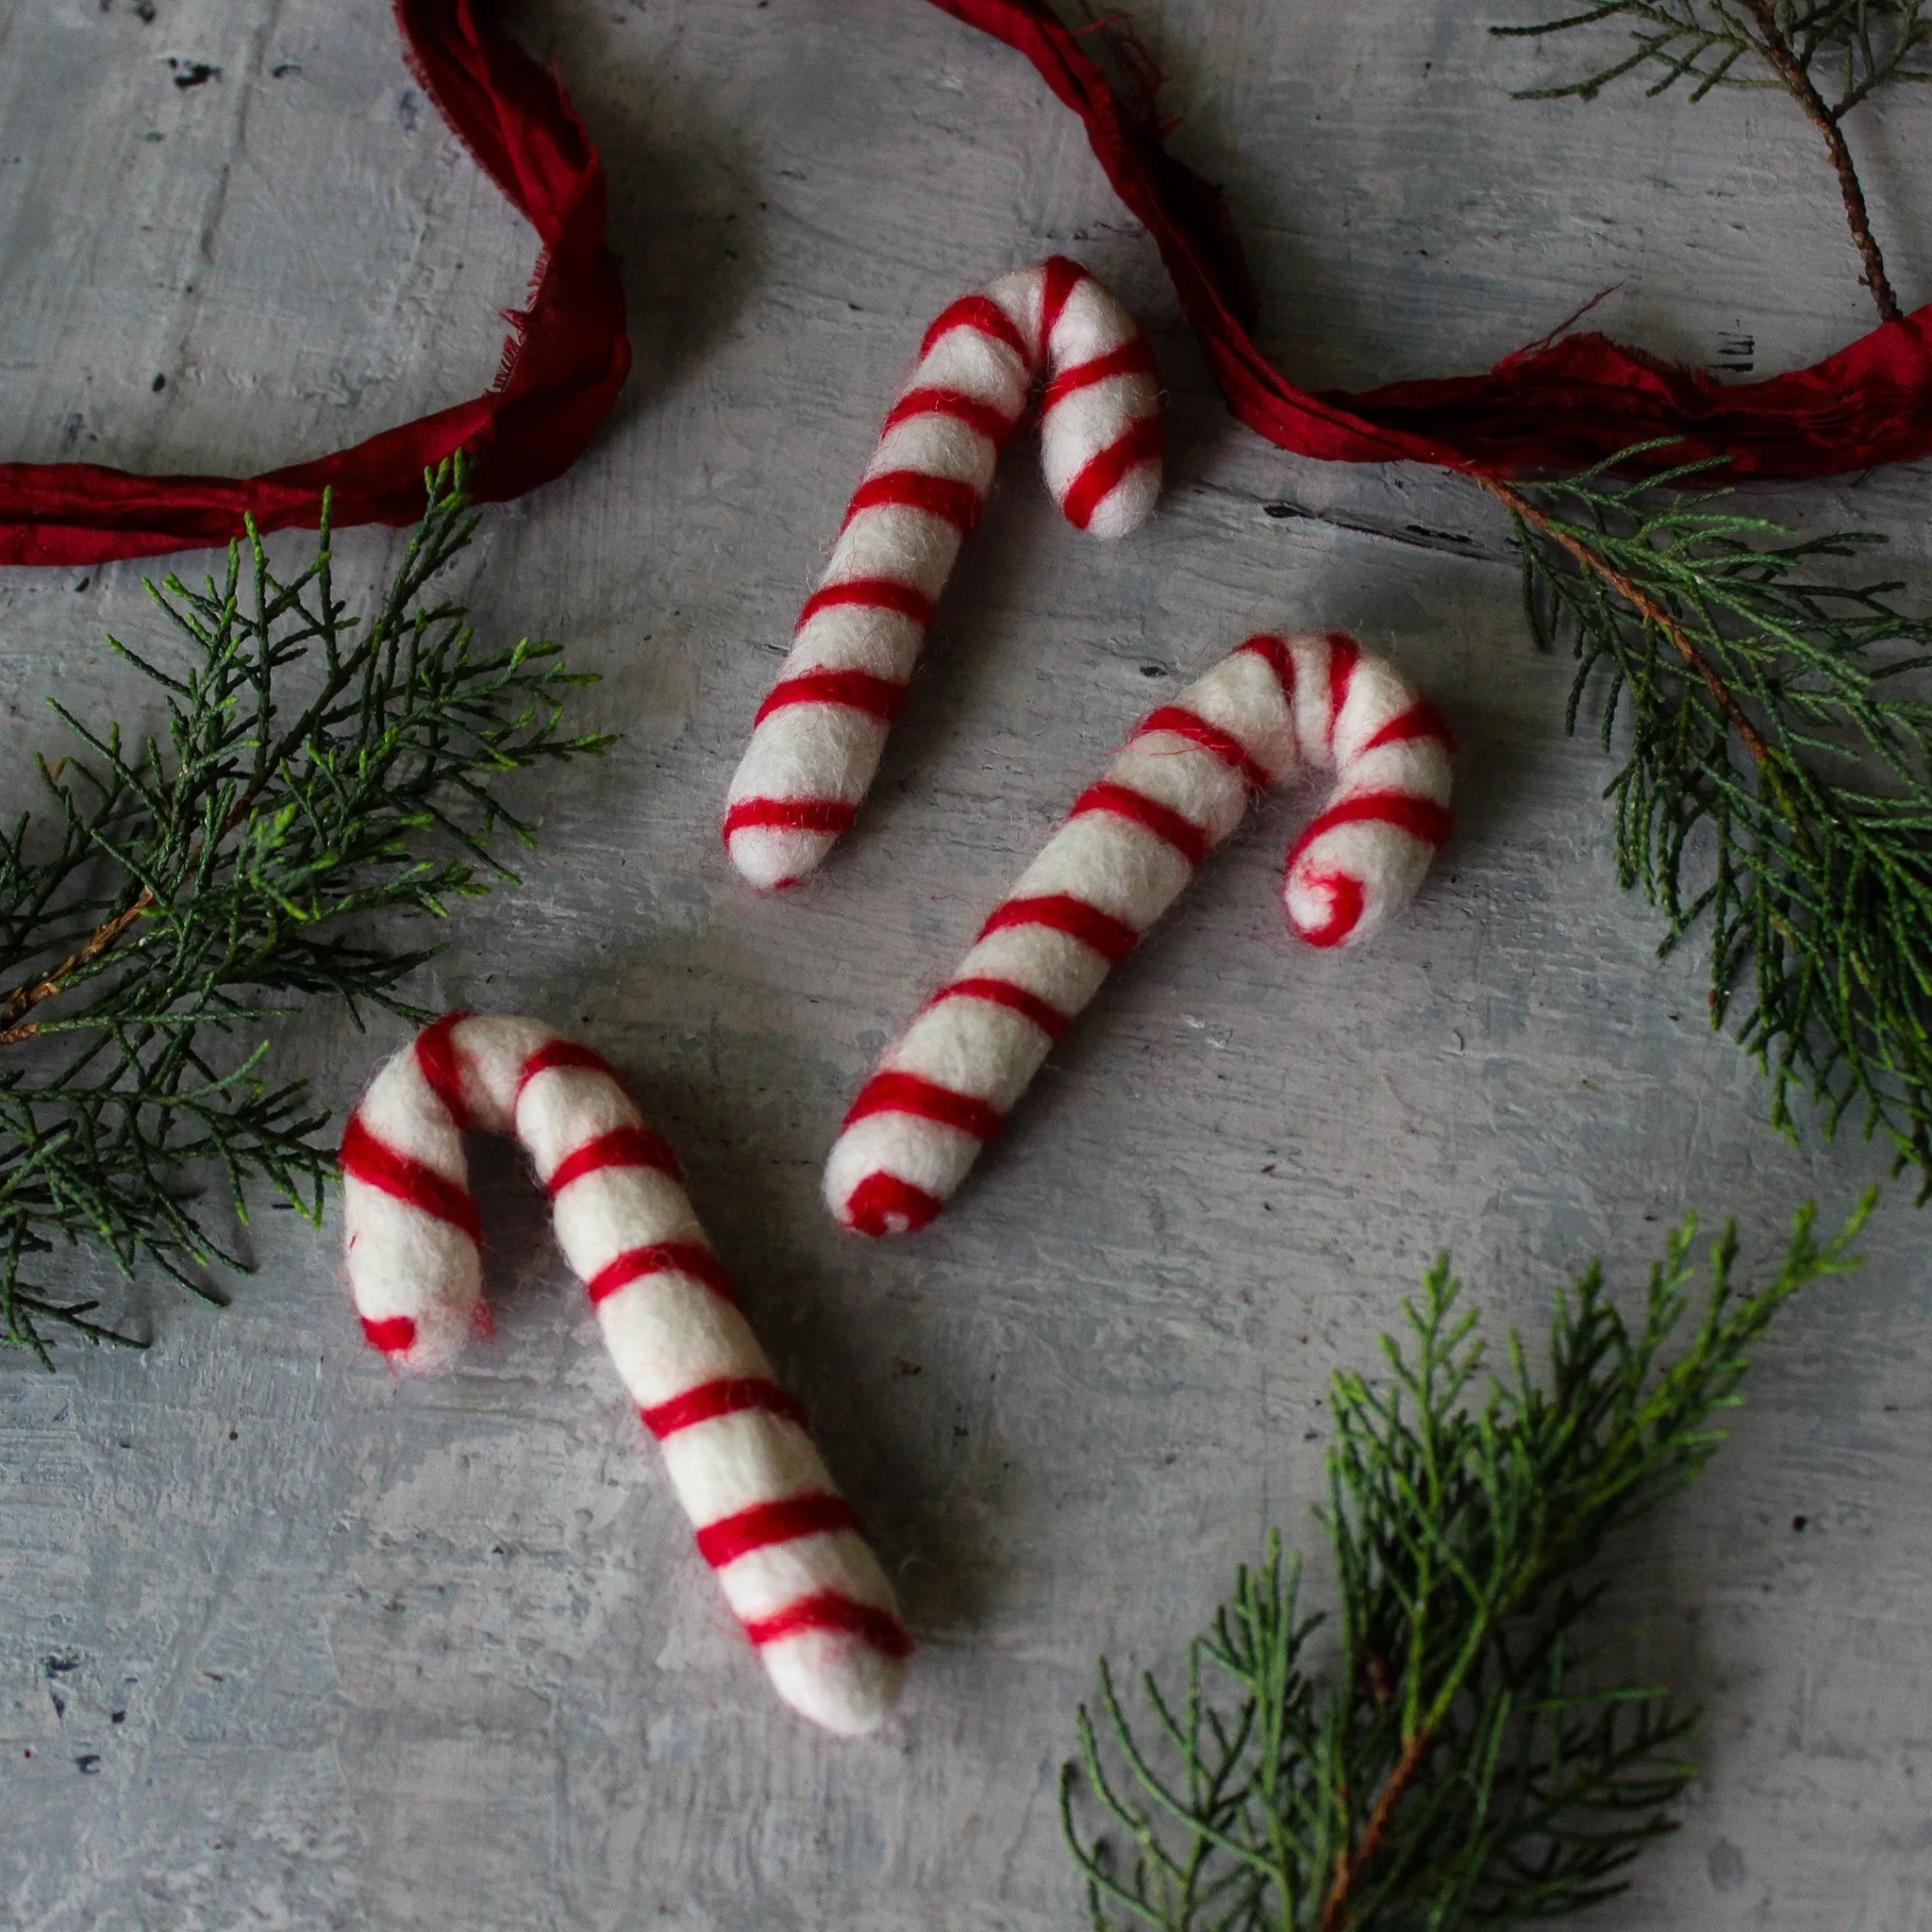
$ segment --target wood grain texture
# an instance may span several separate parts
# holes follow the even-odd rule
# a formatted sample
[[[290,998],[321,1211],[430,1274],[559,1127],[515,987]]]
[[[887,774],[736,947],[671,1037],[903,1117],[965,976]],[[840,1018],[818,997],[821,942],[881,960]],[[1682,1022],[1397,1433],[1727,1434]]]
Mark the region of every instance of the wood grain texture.
[[[697,1208],[897,1581],[923,1648],[904,1715],[874,1742],[841,1747],[778,1711],[725,1614],[512,1161],[480,1157],[501,1337],[447,1380],[402,1387],[360,1343],[327,1240],[272,1213],[250,1235],[263,1265],[225,1315],[156,1297],[150,1354],[0,1363],[0,1921],[42,1932],[267,1926],[1063,1932],[1079,1920],[1052,1797],[1096,1656],[1167,1664],[1274,1523],[1296,1534],[1318,1488],[1329,1371],[1363,1359],[1429,1255],[1448,1245],[1496,1318],[1539,1323],[1550,1287],[1600,1249],[1630,1284],[1684,1208],[1739,1214],[1761,1253],[1804,1195],[1839,1213],[1882,1164],[1859,1141],[1792,1150],[1765,1127],[1759,1077],[1705,1022],[1698,959],[1657,963],[1652,916],[1614,890],[1601,756],[1559,734],[1566,668],[1530,651],[1499,517],[1436,474],[1299,464],[1234,428],[1208,385],[1155,258],[1029,69],[913,0],[545,0],[519,26],[558,59],[607,155],[640,368],[606,435],[571,476],[488,523],[471,588],[491,632],[550,631],[604,677],[583,714],[625,733],[611,759],[548,783],[525,885],[460,913],[423,998],[544,1014],[613,1058],[686,1161]],[[313,454],[477,388],[530,264],[530,242],[408,81],[381,0],[0,0],[0,384],[7,456],[226,469]],[[1304,379],[1350,383],[1478,367],[1614,284],[1600,315],[1622,337],[1703,363],[1807,361],[1867,324],[1812,130],[1773,99],[1511,105],[1507,89],[1554,70],[1466,8],[1393,0],[1148,0],[1137,9],[1194,163],[1228,184],[1265,291],[1267,345]],[[1680,1834],[1604,1921],[1631,1932],[1894,1932],[1932,1925],[1932,1850],[1919,1773],[1932,1764],[1926,1221],[1897,1195],[1876,1224],[1866,1274],[1791,1310],[1764,1351],[1735,1443],[1702,1488],[1623,1557],[1619,1604],[1645,1624],[1641,1659],[1707,1703],[1706,1774]],[[1293,810],[1272,807],[1217,858],[1055,1055],[999,1149],[931,1234],[883,1247],[841,1236],[817,1200],[823,1152],[877,1051],[1138,715],[1261,623],[1347,625],[1436,698],[1463,740],[1457,835],[1413,913],[1361,956],[1320,958],[1287,942],[1274,889]],[[1110,549],[1066,529],[1024,460],[1010,462],[950,591],[866,817],[821,878],[775,904],[738,885],[715,837],[724,783],[923,325],[950,295],[1058,247],[1107,275],[1152,327],[1173,402],[1172,491],[1146,530]],[[25,753],[59,747],[45,692],[96,716],[141,701],[99,641],[156,635],[135,565],[0,575],[1,807],[25,803]],[[1858,127],[1876,219],[1906,301],[1932,292],[1924,111],[1912,94]],[[1774,495],[1810,523],[1888,531],[1902,574],[1932,586],[1919,469]],[[339,1107],[393,1044],[330,1021],[296,1028],[291,1051]],[[393,540],[358,531],[340,554],[367,581]]]

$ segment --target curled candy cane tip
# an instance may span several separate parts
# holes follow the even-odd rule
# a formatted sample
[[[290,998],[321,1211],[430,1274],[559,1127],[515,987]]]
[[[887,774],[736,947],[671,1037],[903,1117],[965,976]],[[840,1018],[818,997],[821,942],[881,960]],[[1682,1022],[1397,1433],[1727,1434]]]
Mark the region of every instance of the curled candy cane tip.
[[[810,1720],[844,1736],[872,1730],[896,1704],[910,1646],[889,1583],[806,1433],[803,1408],[775,1380],[685,1194],[674,1152],[642,1120],[616,1074],[597,1054],[531,1020],[452,1014],[383,1066],[349,1119],[342,1145],[344,1267],[367,1341],[397,1368],[418,1373],[448,1365],[473,1332],[489,1333],[489,1303],[482,1297],[478,1228],[462,1151],[465,1128],[515,1134],[552,1200],[558,1241],[585,1289],[613,1358],[661,1453],[698,1544],[781,1699]]]
[[[1357,936],[1367,896],[1363,882],[1345,873],[1330,872],[1291,880],[1284,885],[1284,899],[1291,923],[1301,941],[1316,948],[1330,948],[1347,943]]]
[[[1313,768],[1333,773],[1333,791],[1291,851],[1281,891],[1291,926],[1306,942],[1325,948],[1367,940],[1411,900],[1451,826],[1448,730],[1392,668],[1339,632],[1325,637],[1256,636],[1139,724],[1102,778],[1078,795],[1066,819],[986,924],[957,974],[916,1014],[856,1099],[825,1164],[824,1198],[842,1225],[871,1237],[908,1232],[932,1221],[1005,1123],[1057,1039],[1187,884],[1207,855],[1237,827],[1256,795]]]
[[[756,716],[750,742],[729,788],[723,837],[731,863],[758,889],[781,891],[817,869],[859,810],[961,541],[978,521],[1002,447],[1019,422],[1037,378],[1047,375],[1040,408],[1040,458],[1049,489],[1071,525],[1103,540],[1124,537],[1150,513],[1159,491],[1165,443],[1158,376],[1145,335],[1114,297],[1077,263],[1058,256],[952,304],[926,332],[917,371],[888,414],[875,453],[849,505],[823,579],[802,608],[785,667]]]

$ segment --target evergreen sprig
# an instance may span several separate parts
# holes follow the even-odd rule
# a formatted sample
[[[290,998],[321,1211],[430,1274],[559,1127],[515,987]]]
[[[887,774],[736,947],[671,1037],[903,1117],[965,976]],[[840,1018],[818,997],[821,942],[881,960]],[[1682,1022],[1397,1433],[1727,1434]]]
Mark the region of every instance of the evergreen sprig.
[[[1601,471],[1553,483],[1490,486],[1510,509],[1522,549],[1525,609],[1540,644],[1570,641],[1578,661],[1567,714],[1573,731],[1592,690],[1600,702],[1602,742],[1624,760],[1607,791],[1616,807],[1618,869],[1624,886],[1640,885],[1666,917],[1665,953],[1708,920],[1712,1025],[1728,1024],[1773,1080],[1773,1123],[1792,1132],[1794,1093],[1810,1093],[1828,1137],[1854,1108],[1921,1177],[1921,1200],[1932,1193],[1932,708],[1913,677],[1932,665],[1932,620],[1897,609],[1891,581],[1845,588],[1816,573],[1882,539],[1845,533],[1803,540],[1706,486],[1706,468],[1671,473],[1651,485],[1615,485]]]
[[[1901,312],[1870,224],[1864,192],[1841,128],[1846,116],[1890,82],[1932,82],[1932,10],[1924,0],[1592,0],[1553,20],[1491,27],[1499,37],[1539,39],[1615,23],[1627,25],[1630,49],[1568,81],[1517,92],[1518,99],[1593,99],[1607,85],[1640,70],[1654,76],[1646,92],[1654,97],[1685,81],[1695,102],[1719,88],[1776,89],[1788,93],[1820,130],[1839,182],[1850,228],[1881,321],[1896,320]]]
[[[1491,28],[1500,38],[1541,38],[1611,22],[1626,23],[1633,50],[1572,81],[1518,92],[1521,99],[1593,98],[1605,86],[1641,68],[1656,73],[1646,92],[1655,96],[1686,80],[1698,100],[1717,87],[1776,89],[1787,85],[1774,67],[1778,53],[1748,0],[1600,0],[1551,21]],[[1888,81],[1932,81],[1932,65],[1914,61],[1932,41],[1932,20],[1923,0],[1779,0],[1770,8],[1774,32],[1806,73],[1823,76],[1833,86],[1832,113],[1840,118]]]
[[[41,1257],[81,1241],[98,1243],[125,1274],[144,1259],[200,1294],[209,1267],[246,1265],[217,1219],[245,1216],[252,1183],[317,1217],[335,1152],[314,1137],[327,1121],[302,1082],[272,1075],[261,1024],[309,995],[424,1019],[399,988],[437,949],[391,945],[373,922],[386,915],[444,916],[449,903],[514,877],[496,849],[531,834],[495,788],[508,774],[603,750],[607,741],[562,728],[567,691],[592,679],[566,670],[553,642],[480,647],[459,604],[434,594],[430,584],[470,542],[475,525],[460,457],[428,475],[425,517],[367,621],[350,618],[333,587],[327,507],[314,560],[286,581],[275,574],[251,522],[246,544],[230,545],[225,577],[192,591],[173,575],[148,589],[187,649],[179,666],[109,643],[152,684],[167,712],[164,731],[137,736],[90,724],[50,700],[83,748],[40,769],[48,806],[0,835],[0,1311],[5,1339],[45,1355],[48,1324],[94,1340],[126,1340],[93,1319],[97,1304],[59,1291],[36,1267]]]
[[[1750,1351],[1782,1304],[1808,1283],[1857,1266],[1849,1250],[1876,1199],[1869,1194],[1839,1235],[1820,1243],[1809,1207],[1798,1214],[1782,1265],[1761,1288],[1739,1288],[1733,1225],[1708,1249],[1709,1288],[1687,1348],[1666,1363],[1699,1274],[1692,1220],[1670,1236],[1639,1320],[1626,1322],[1594,1266],[1557,1298],[1541,1380],[1513,1331],[1505,1370],[1477,1399],[1485,1349],[1445,1257],[1407,1307],[1407,1340],[1383,1337],[1386,1374],[1335,1377],[1327,1507],[1315,1512],[1334,1554],[1340,1657],[1329,1670],[1314,1662],[1323,1619],[1301,1611],[1299,1561],[1283,1562],[1277,1534],[1259,1571],[1240,1571],[1233,1600],[1193,1641],[1178,1698],[1143,1677],[1151,1728],[1143,1736],[1102,1661],[1099,1722],[1079,1711],[1080,1759],[1062,1777],[1062,1824],[1084,1876],[1094,1932],[1447,1932],[1552,1918],[1612,1895],[1641,1847],[1674,1828],[1669,1808],[1693,1774],[1683,1754],[1695,1719],[1663,1689],[1618,1680],[1597,1624],[1605,1545],[1692,1481],[1724,1438],[1715,1417],[1737,1403]],[[1074,1818],[1083,1789],[1108,1820],[1094,1838]]]

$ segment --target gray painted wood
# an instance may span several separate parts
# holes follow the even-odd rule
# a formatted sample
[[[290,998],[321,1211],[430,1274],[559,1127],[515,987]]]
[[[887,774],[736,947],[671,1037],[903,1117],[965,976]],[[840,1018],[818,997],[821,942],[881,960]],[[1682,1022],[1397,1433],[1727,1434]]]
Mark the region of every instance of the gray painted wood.
[[[1651,915],[1613,891],[1600,755],[1559,735],[1565,668],[1529,651],[1497,517],[1438,475],[1297,463],[1229,425],[1154,257],[1028,68],[914,0],[608,0],[526,9],[606,149],[640,368],[606,435],[569,478],[489,521],[473,593],[492,633],[550,630],[604,677],[583,714],[625,733],[608,763],[549,783],[525,885],[460,913],[424,997],[546,1014],[613,1055],[688,1160],[698,1206],[898,1579],[923,1648],[904,1714],[875,1741],[841,1747],[783,1716],[727,1622],[525,1191],[489,1190],[500,1339],[442,1382],[402,1388],[358,1345],[327,1240],[271,1212],[249,1234],[262,1265],[223,1315],[142,1291],[150,1353],[0,1363],[0,1919],[40,1932],[265,1926],[1060,1932],[1078,1919],[1052,1796],[1096,1655],[1166,1664],[1275,1523],[1296,1535],[1318,1488],[1328,1373],[1364,1358],[1429,1255],[1449,1246],[1496,1318],[1538,1322],[1551,1286],[1599,1250],[1632,1286],[1669,1219],[1738,1213],[1761,1255],[1802,1197],[1839,1213],[1882,1164],[1860,1141],[1791,1149],[1766,1128],[1757,1074],[1704,1024],[1696,958],[1657,964]],[[532,247],[408,82],[380,0],[15,0],[0,7],[0,380],[7,455],[177,468],[261,466],[338,444],[481,386]],[[1169,75],[1184,151],[1230,188],[1266,294],[1267,345],[1312,381],[1354,382],[1480,366],[1609,286],[1601,317],[1623,337],[1702,363],[1748,335],[1760,370],[1810,358],[1866,325],[1832,192],[1807,128],[1774,100],[1512,106],[1506,90],[1554,70],[1463,8],[1379,0],[1149,0],[1135,12]],[[1928,1759],[1926,1224],[1896,1191],[1862,1276],[1793,1309],[1765,1349],[1736,1441],[1707,1483],[1621,1559],[1619,1607],[1644,1623],[1641,1657],[1707,1703],[1706,1770],[1682,1832],[1603,1922],[1638,1932],[1932,1927]],[[1138,712],[1260,622],[1341,624],[1400,658],[1464,739],[1459,836],[1414,912],[1368,954],[1332,960],[1290,948],[1272,894],[1291,811],[1250,828],[1104,993],[947,1220],[918,1241],[868,1247],[841,1237],[816,1200],[818,1160],[870,1060]],[[1153,325],[1174,399],[1173,490],[1150,528],[1113,550],[1065,530],[1019,458],[960,571],[865,824],[822,879],[778,904],[740,890],[714,836],[720,793],[797,606],[924,320],[970,283],[1058,246],[1108,275]],[[0,575],[1,805],[21,803],[25,752],[58,745],[47,691],[96,716],[140,702],[99,640],[155,636],[135,568]],[[1876,218],[1909,298],[1932,289],[1932,202],[1916,97],[1860,125]],[[1918,469],[1774,496],[1807,521],[1889,532],[1902,572],[1930,581]],[[338,1106],[401,1035],[317,1020],[290,1047]],[[340,547],[366,579],[394,541],[360,532]]]

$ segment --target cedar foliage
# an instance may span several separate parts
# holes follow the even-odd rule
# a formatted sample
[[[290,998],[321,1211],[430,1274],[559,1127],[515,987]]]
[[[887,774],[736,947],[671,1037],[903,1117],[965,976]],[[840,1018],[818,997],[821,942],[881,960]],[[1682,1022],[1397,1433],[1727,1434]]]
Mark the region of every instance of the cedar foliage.
[[[1895,580],[1843,585],[1830,568],[1883,540],[1854,532],[1802,539],[1709,486],[1707,464],[1637,485],[1618,485],[1601,471],[1553,483],[1493,486],[1517,525],[1527,618],[1540,646],[1570,642],[1578,663],[1565,720],[1572,732],[1593,701],[1605,751],[1622,761],[1606,792],[1615,806],[1619,876],[1664,912],[1666,954],[1698,926],[1710,933],[1710,1022],[1729,1025],[1771,1078],[1774,1124],[1794,1132],[1793,1097],[1809,1094],[1828,1137],[1849,1112],[1890,1143],[1897,1168],[1917,1168],[1922,1200],[1932,1191],[1932,708],[1921,675],[1932,666],[1932,620],[1897,608]]]
[[[176,658],[111,646],[154,687],[166,725],[139,737],[49,703],[78,742],[73,754],[39,764],[43,803],[0,834],[0,1337],[47,1357],[49,1332],[127,1341],[41,1273],[43,1257],[88,1242],[128,1276],[142,1260],[211,1299],[208,1270],[247,1265],[226,1224],[246,1218],[253,1185],[317,1218],[336,1157],[308,1088],[275,1074],[266,1025],[311,996],[336,1001],[358,1023],[369,1008],[424,1020],[401,986],[437,949],[388,942],[390,916],[443,918],[451,903],[514,877],[498,853],[531,834],[496,788],[513,773],[601,751],[608,741],[563,729],[565,697],[591,678],[567,670],[554,642],[480,645],[462,608],[432,585],[469,543],[476,525],[460,456],[426,476],[425,517],[367,620],[351,618],[334,591],[327,507],[313,561],[286,580],[274,571],[255,527],[228,551],[225,575],[192,590],[173,575],[147,588],[176,634]]]
[[[1625,25],[1630,48],[1568,81],[1520,92],[1519,99],[1593,98],[1604,87],[1635,72],[1649,79],[1648,94],[1661,94],[1684,81],[1695,101],[1719,87],[1777,89],[1789,86],[1774,66],[1781,47],[1829,89],[1832,117],[1840,119],[1888,81],[1932,81],[1932,16],[1923,0],[1778,0],[1770,8],[1770,30],[1747,0],[1597,0],[1552,21],[1491,27],[1500,38],[1542,38],[1612,23]]]
[[[1146,1674],[1139,1718],[1102,1660],[1098,1714],[1078,1713],[1079,1758],[1062,1775],[1062,1826],[1083,1875],[1093,1932],[1450,1932],[1556,1918],[1615,1894],[1641,1848],[1674,1828],[1668,1809],[1693,1774],[1685,1752],[1696,1719],[1662,1688],[1621,1679],[1598,1626],[1606,1546],[1694,1480],[1724,1438],[1716,1418],[1737,1404],[1751,1350],[1782,1305],[1807,1284],[1857,1267],[1850,1250],[1876,1198],[1869,1193],[1840,1234],[1821,1243],[1809,1207],[1799,1212],[1782,1263],[1760,1288],[1740,1287],[1733,1225],[1708,1247],[1709,1286],[1686,1346],[1667,1360],[1700,1274],[1692,1220],[1670,1235],[1637,1320],[1625,1320],[1594,1265],[1557,1300],[1541,1377],[1512,1331],[1501,1373],[1488,1379],[1477,1318],[1442,1257],[1406,1308],[1406,1336],[1383,1338],[1383,1374],[1339,1373],[1332,1387],[1327,1506],[1315,1513],[1331,1550],[1339,1602],[1334,1623],[1301,1609],[1299,1561],[1283,1561],[1277,1534],[1259,1570],[1240,1570],[1233,1598],[1191,1644],[1177,1695]],[[1316,1633],[1332,1631],[1340,1655],[1323,1669]]]

